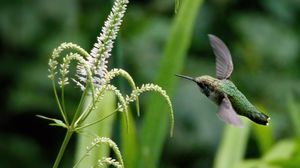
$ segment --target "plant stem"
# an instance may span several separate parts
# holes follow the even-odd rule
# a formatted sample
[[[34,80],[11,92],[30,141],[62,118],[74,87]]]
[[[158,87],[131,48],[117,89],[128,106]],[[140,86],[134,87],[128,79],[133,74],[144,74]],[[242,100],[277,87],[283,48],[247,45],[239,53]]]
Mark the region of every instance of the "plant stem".
[[[59,99],[58,96],[56,89],[55,82],[53,78],[52,81],[52,82],[54,94],[58,105],[60,111],[62,116],[63,116],[64,122],[65,120],[66,125],[69,125],[69,123],[67,119],[66,115],[62,107]]]
[[[74,131],[68,129],[64,139],[61,147],[58,154],[54,164],[53,167],[54,168],[58,168],[58,166],[61,160],[67,146],[72,135]]]
[[[73,117],[73,120],[71,124],[72,125],[74,126],[74,124],[77,120],[80,113],[80,110],[82,110],[82,107],[84,103],[84,101],[87,96],[88,88],[86,88],[83,93],[80,100],[79,104]]]
[[[119,109],[118,107],[115,111],[110,114],[109,114],[106,116],[98,120],[82,126],[81,127],[77,127],[75,130],[77,131],[84,128],[91,126],[100,122],[110,117],[118,112],[117,110]]]
[[[66,116],[66,119],[68,119],[68,115],[66,114],[68,114],[65,107],[65,100],[64,89],[64,85],[62,85],[61,90],[61,94],[62,108]]]

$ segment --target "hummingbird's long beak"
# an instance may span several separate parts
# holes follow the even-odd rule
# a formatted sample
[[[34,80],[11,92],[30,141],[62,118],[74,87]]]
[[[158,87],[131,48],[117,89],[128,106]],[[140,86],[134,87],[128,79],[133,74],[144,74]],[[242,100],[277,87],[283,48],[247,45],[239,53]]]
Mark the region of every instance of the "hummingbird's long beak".
[[[189,80],[196,82],[194,78],[187,76],[183,75],[175,74],[176,76]]]

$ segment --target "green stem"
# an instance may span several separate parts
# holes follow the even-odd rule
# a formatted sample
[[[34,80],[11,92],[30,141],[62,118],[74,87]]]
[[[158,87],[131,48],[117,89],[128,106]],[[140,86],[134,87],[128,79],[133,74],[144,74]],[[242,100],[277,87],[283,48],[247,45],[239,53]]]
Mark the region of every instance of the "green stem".
[[[84,128],[91,126],[100,122],[110,117],[118,112],[119,108],[115,110],[115,111],[108,115],[103,118],[101,118],[101,119],[90,123],[77,128],[76,127],[76,131],[77,131]]]
[[[94,108],[96,101],[97,103],[98,97],[102,97],[101,96],[104,91],[103,89],[102,91],[99,91],[101,92],[96,95],[98,95],[96,99],[94,95],[93,94],[92,102],[89,106],[88,104],[87,107],[76,120],[74,123],[75,126],[79,125],[78,124],[86,119]]]
[[[80,112],[84,103],[84,99],[86,98],[88,90],[88,88],[86,88],[83,93],[80,100],[79,104],[75,113],[73,117],[73,120],[71,125],[75,125],[74,124],[77,120]]]
[[[65,104],[65,100],[64,89],[64,85],[62,85],[61,92],[61,98],[62,104],[62,108],[66,115],[66,118],[68,118],[68,114],[66,110]]]
[[[64,139],[61,147],[58,154],[54,164],[53,167],[54,168],[58,168],[58,166],[62,158],[66,148],[73,133],[73,131],[68,129]]]
[[[53,89],[57,103],[62,116],[63,116],[64,122],[65,120],[66,125],[69,125],[67,118],[65,114],[64,110],[63,110],[59,100],[55,85],[55,82],[53,78],[52,81]]]

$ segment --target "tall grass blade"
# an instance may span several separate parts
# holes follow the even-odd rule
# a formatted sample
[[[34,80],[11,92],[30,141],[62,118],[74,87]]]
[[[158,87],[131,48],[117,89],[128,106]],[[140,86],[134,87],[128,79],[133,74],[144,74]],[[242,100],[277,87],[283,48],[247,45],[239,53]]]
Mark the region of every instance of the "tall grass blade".
[[[242,128],[238,128],[227,125],[225,128],[223,136],[221,140],[221,143],[218,149],[216,157],[214,161],[214,168],[233,168],[234,166],[239,164],[242,160],[244,156],[250,131],[250,127],[248,119],[243,119],[244,127]]]
[[[89,146],[91,146],[91,144],[96,137],[96,136],[103,137],[111,137],[113,124],[115,116],[112,116],[96,124],[89,127],[83,129],[81,134],[79,134],[78,139],[76,150],[76,158],[75,162],[76,162],[82,158],[86,153],[88,145]],[[110,92],[107,92],[102,100],[96,105],[98,107],[93,111],[92,111],[88,117],[83,124],[83,125],[89,123],[99,120],[105,117],[110,114],[114,111],[116,107],[115,108],[116,99],[114,94]],[[109,147],[105,145],[98,147],[91,151],[91,153],[86,158],[82,160],[78,166],[78,168],[82,168],[91,167],[96,165],[98,160],[109,155],[109,151],[110,151]],[[91,98],[87,100],[86,104],[90,102]]]
[[[187,0],[182,2],[180,9],[173,23],[170,35],[165,48],[162,59],[159,73],[157,81],[155,82],[167,91],[168,95],[172,96],[175,88],[176,80],[174,74],[175,74],[181,71],[187,51],[191,41],[192,32],[198,10],[203,1],[204,0]],[[162,99],[162,98],[155,95],[151,95],[148,105],[146,108],[145,118],[142,126],[141,135],[141,143],[139,152],[138,167],[142,167],[147,168],[152,167],[156,167],[159,160],[162,149],[163,144],[167,134],[169,131],[169,116],[167,105]]]
[[[135,166],[138,154],[138,147],[137,134],[134,119],[132,115],[132,112],[129,107],[129,130],[127,130],[125,121],[123,119],[121,122],[121,147],[124,160],[125,168],[132,168]]]

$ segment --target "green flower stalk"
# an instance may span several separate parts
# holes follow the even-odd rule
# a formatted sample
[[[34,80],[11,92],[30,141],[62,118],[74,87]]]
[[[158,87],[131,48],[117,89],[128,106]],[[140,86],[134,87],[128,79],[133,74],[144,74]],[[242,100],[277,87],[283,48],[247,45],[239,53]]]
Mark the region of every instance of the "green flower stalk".
[[[127,0],[116,0],[113,7],[111,12],[108,17],[107,21],[105,21],[105,22],[99,37],[97,37],[97,41],[94,45],[93,50],[92,48],[91,52],[87,58],[89,68],[92,72],[94,86],[100,89],[103,84],[106,81],[102,78],[104,78],[107,72],[107,63],[108,63],[107,59],[110,57],[113,46],[113,44],[122,23],[122,19],[125,13],[127,5],[130,2]],[[87,77],[87,73],[84,67],[80,66],[78,66],[78,72],[79,78],[81,82],[86,83]]]
[[[61,45],[54,49],[49,61],[49,77],[52,81],[53,89],[60,113],[61,113],[63,120],[62,120],[40,116],[38,117],[52,121],[51,125],[60,126],[67,129],[67,133],[60,149],[53,167],[57,168],[61,160],[68,143],[74,132],[78,132],[85,128],[95,124],[115,114],[119,111],[123,113],[128,127],[128,107],[131,102],[136,102],[137,111],[137,115],[140,116],[138,98],[141,93],[149,91],[159,92],[169,105],[170,110],[171,136],[173,131],[174,123],[174,118],[172,106],[170,99],[164,90],[158,86],[153,84],[145,84],[140,87],[136,87],[135,83],[131,76],[125,70],[117,69],[108,70],[107,64],[112,50],[114,41],[116,38],[120,28],[129,0],[115,0],[111,11],[106,21],[105,22],[100,34],[90,53],[89,53],[79,46],[72,43],[62,43]],[[96,103],[102,100],[106,91],[112,91],[118,99],[118,104],[117,109],[107,116],[91,123],[85,123],[88,116],[97,108]],[[88,148],[87,153],[83,158],[87,157],[90,150],[101,143],[106,143],[112,148],[116,155],[117,160],[107,157],[99,159],[98,166],[105,165],[111,165],[115,167],[124,167],[122,156],[116,144],[108,138],[96,137],[90,148]],[[73,112],[66,111],[65,102],[65,87],[73,82],[83,92],[80,100],[78,104],[77,109]],[[111,84],[112,79],[119,76],[125,78],[128,82],[132,89],[132,94],[124,96],[119,89]],[[76,73],[71,77],[69,70],[71,62],[76,62]],[[92,101],[85,107],[82,106],[87,99],[87,95],[91,95]],[[62,55],[67,50],[72,50],[63,57]],[[69,121],[68,114],[73,117]],[[56,91],[59,85],[60,92]],[[82,159],[81,158],[75,166],[79,163]]]

